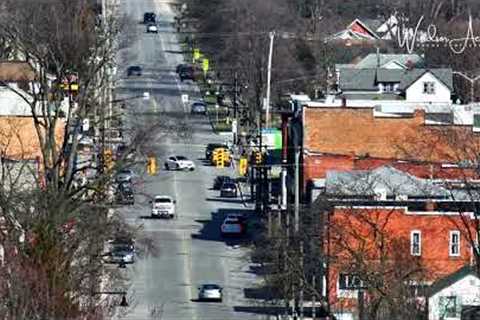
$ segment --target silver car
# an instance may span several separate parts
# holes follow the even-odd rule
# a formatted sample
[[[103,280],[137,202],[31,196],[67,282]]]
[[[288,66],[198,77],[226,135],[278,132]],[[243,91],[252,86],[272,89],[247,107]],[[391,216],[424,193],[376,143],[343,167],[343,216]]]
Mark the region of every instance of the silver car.
[[[198,293],[198,300],[201,301],[209,300],[212,301],[217,301],[222,302],[223,296],[222,291],[224,290],[219,285],[213,284],[204,284],[199,287],[198,288],[199,292]]]

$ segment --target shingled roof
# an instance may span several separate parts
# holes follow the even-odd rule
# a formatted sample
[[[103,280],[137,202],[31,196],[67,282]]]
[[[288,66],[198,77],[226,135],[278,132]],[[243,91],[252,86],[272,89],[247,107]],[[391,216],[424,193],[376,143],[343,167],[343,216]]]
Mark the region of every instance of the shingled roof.
[[[35,80],[35,73],[31,66],[27,62],[11,61],[4,61],[0,63],[0,81],[7,82],[14,82],[31,81]]]

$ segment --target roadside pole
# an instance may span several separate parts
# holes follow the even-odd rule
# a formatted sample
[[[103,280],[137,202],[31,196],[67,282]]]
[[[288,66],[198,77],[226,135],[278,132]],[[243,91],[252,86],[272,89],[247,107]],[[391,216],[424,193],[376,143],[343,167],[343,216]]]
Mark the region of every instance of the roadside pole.
[[[295,150],[295,192],[294,213],[294,230],[296,235],[299,231],[299,226],[300,222],[299,221],[300,199],[300,187],[299,183],[300,175],[299,171],[300,155],[300,147],[296,145]]]
[[[270,106],[271,84],[271,70],[272,66],[273,50],[273,46],[275,34],[274,30],[273,32],[272,30],[269,34],[270,43],[269,48],[268,64],[267,71],[267,82],[266,103],[266,128],[269,128],[270,122],[270,109],[269,111]]]

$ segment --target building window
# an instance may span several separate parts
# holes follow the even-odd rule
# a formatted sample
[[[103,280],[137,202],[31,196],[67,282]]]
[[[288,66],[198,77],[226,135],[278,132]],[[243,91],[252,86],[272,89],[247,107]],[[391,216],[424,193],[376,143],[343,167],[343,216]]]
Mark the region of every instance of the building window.
[[[440,307],[440,311],[441,319],[450,318],[456,318],[458,317],[457,306],[457,297],[455,296],[443,296],[445,297],[440,297],[439,303]]]
[[[426,94],[435,94],[435,83],[433,82],[423,82],[423,93]]]
[[[361,280],[358,276],[350,274],[340,274],[339,277],[339,289],[342,290],[354,290],[364,288],[363,282]]]
[[[411,255],[416,256],[421,256],[421,232],[417,230],[411,232]]]
[[[386,92],[394,92],[395,90],[395,85],[392,83],[384,83],[383,86],[383,91]]]
[[[458,231],[451,231],[450,234],[449,253],[450,256],[459,256],[460,254],[460,232]]]

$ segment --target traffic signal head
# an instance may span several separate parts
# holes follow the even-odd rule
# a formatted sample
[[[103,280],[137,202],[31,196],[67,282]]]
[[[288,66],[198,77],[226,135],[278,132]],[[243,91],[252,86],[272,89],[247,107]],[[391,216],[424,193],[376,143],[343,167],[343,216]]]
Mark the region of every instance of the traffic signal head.
[[[263,154],[259,151],[258,150],[255,154],[255,161],[257,165],[262,163],[263,159]]]

